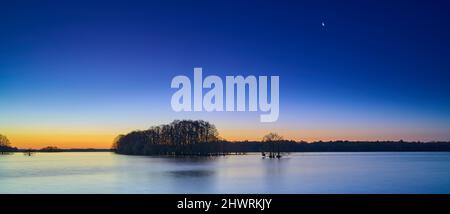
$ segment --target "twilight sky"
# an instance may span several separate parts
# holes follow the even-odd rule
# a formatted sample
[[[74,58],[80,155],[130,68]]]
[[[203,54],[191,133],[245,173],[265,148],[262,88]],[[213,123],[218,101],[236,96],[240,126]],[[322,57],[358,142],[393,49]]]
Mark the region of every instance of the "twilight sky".
[[[440,1],[268,1],[55,1],[1,1],[0,6],[0,133],[9,137],[15,147],[38,148],[51,145],[64,148],[81,147],[108,148],[116,135],[180,119],[203,119],[214,123],[223,137],[230,140],[259,139],[268,131],[277,131],[286,138],[298,140],[434,140],[450,140],[450,3],[444,0]],[[192,78],[194,67],[202,67],[204,75],[259,75],[280,75],[280,115],[277,123],[259,123],[260,112],[184,112],[178,113],[171,110],[170,99],[175,90],[170,88],[171,79],[177,75],[186,75]]]

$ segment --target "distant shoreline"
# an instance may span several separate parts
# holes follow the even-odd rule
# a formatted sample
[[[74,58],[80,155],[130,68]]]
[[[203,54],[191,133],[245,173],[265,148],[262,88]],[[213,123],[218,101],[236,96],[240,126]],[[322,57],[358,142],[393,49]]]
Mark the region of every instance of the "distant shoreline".
[[[300,153],[323,152],[450,152],[450,142],[446,141],[438,142],[418,142],[396,141],[319,141],[315,142],[295,141],[283,140],[273,144],[274,149],[282,153]],[[222,152],[217,154],[206,154],[206,156],[212,155],[233,154],[260,153],[264,151],[264,142],[258,141],[218,141],[211,144],[220,144]],[[0,154],[13,153],[48,153],[71,152],[112,152],[125,155],[142,155],[147,156],[150,154],[143,154],[133,152],[123,153],[113,149],[81,148],[61,149],[59,148],[51,150],[45,149],[28,149],[12,147],[7,147],[7,149],[4,148],[0,149]],[[149,155],[174,156],[199,156],[196,154],[151,154]],[[203,142],[198,145],[204,144]]]
[[[282,153],[314,153],[335,152],[339,153],[350,152],[360,153],[371,152],[450,152],[450,142],[445,142],[443,146],[431,145],[421,145],[423,144],[437,144],[432,142],[428,143],[419,143],[420,145],[417,145],[417,143],[412,143],[406,142],[403,144],[416,144],[415,146],[407,148],[392,148],[394,147],[386,148],[355,148],[351,149],[337,148],[325,148],[307,149],[303,150],[293,149],[292,151],[286,150],[282,151]],[[112,149],[61,149],[57,151],[44,151],[37,149],[17,149],[19,150],[4,152],[5,153],[50,153],[85,152],[87,153],[92,152],[112,152],[121,155],[138,155],[136,154],[123,154],[117,153]],[[227,155],[243,155],[249,153],[261,153],[261,151],[247,149],[244,151],[235,151],[227,153]],[[185,156],[183,155],[152,155],[155,156]],[[152,156],[143,154],[137,156]],[[188,156],[197,156],[195,155],[185,155]],[[410,145],[403,145],[406,146],[412,146]],[[308,144],[314,144],[313,142]],[[236,144],[243,143],[240,142]]]
[[[21,153],[25,152],[42,153],[49,153],[68,152],[113,152],[113,150],[111,149],[91,149],[93,148],[82,149],[76,148],[78,149],[60,149],[53,151],[45,151],[38,149],[19,149],[15,151],[12,151],[12,153]]]
[[[290,141],[281,141],[274,144],[274,151],[282,153],[308,153],[331,152],[450,152],[450,142],[415,142],[393,141],[349,141],[311,142],[313,143]],[[264,150],[264,142],[256,141],[232,142],[228,142],[218,142],[221,146],[222,152],[215,154],[168,154],[150,154],[150,156],[157,156],[159,155],[164,156],[214,156],[228,154],[262,153]],[[114,150],[110,150],[119,154],[130,155],[149,156],[148,154],[137,152],[121,153]]]
[[[404,153],[412,152],[410,153],[431,152],[435,153],[444,152],[450,152],[450,150],[371,150],[373,151],[367,150],[351,151],[335,150],[337,151],[331,150],[325,151],[298,151],[282,152],[287,154],[292,153],[395,153],[402,152],[400,153],[406,152]],[[83,153],[106,152],[110,152],[119,155],[142,156],[163,156],[172,157],[181,156],[179,157],[186,156],[223,156],[221,155],[145,155],[125,154],[115,153],[115,150],[105,149],[100,149],[98,150],[67,150],[50,152],[48,151],[38,151],[40,150],[30,151],[33,153],[76,153],[74,152]],[[243,155],[255,153],[262,153],[259,151],[250,151],[248,152],[227,153],[226,155]],[[26,153],[30,150],[17,150],[19,151],[1,152],[4,153]]]
[[[394,141],[330,141],[324,142],[320,141],[311,143],[300,141],[281,141],[275,144],[275,145],[280,152],[285,153],[296,153],[300,152],[304,153],[319,152],[450,152],[450,142],[416,142]],[[222,149],[226,150],[227,155],[228,154],[260,153],[262,150],[263,143],[259,141],[252,141],[226,142],[228,141],[222,143]],[[10,148],[12,149],[8,151],[2,151],[2,153],[48,153],[71,152],[113,152],[126,155],[145,155],[147,154],[125,153],[120,153],[113,149],[79,148],[50,150],[36,149]],[[196,156],[195,154],[191,154],[192,156]]]

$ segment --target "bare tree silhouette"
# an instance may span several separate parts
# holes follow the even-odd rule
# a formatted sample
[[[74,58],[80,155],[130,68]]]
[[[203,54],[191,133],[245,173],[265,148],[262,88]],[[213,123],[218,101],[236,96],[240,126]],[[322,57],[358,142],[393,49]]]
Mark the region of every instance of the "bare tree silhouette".
[[[278,157],[276,158],[281,158],[280,149],[280,144],[282,140],[283,142],[283,137],[275,133],[272,132],[264,136],[262,142],[264,143],[262,155],[265,156],[265,152],[268,151],[269,151],[269,157],[271,158]],[[276,156],[275,154],[276,152]]]
[[[0,147],[10,147],[10,142],[6,136],[0,134]]]
[[[17,148],[11,147],[11,143],[10,142],[6,136],[0,134],[0,154],[9,154],[11,152],[17,151]]]

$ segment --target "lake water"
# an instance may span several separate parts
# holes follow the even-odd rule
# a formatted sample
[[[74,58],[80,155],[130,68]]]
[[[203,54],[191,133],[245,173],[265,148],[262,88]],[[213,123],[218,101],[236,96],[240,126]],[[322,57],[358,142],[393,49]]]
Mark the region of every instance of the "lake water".
[[[106,152],[96,153],[37,153],[32,156],[26,156],[20,153],[9,155],[0,155],[0,193],[450,193],[450,152],[383,153],[292,153],[280,159],[264,159],[258,154],[238,155],[210,158],[186,158],[152,157],[118,155]]]

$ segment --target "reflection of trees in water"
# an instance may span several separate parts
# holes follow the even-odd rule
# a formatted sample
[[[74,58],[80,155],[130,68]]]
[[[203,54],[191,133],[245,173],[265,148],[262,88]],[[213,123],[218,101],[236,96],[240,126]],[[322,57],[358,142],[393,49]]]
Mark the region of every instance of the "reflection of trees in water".
[[[207,168],[203,167],[209,167],[213,166],[215,162],[221,158],[225,158],[223,156],[219,157],[220,156],[174,156],[163,159],[170,162],[176,165],[178,165],[183,168],[167,171],[167,174],[172,175],[176,177],[204,177],[211,176],[215,174],[214,170]]]
[[[289,158],[279,158],[281,159],[277,159],[277,161],[267,161],[263,163],[264,169],[267,175],[268,174],[281,174],[285,173],[282,171],[286,169],[286,165],[289,161]]]
[[[212,170],[175,170],[173,171],[168,171],[167,173],[174,176],[179,177],[205,177],[214,175],[216,173]]]
[[[287,180],[290,175],[288,174],[294,170],[298,170],[297,168],[293,168],[288,166],[288,161],[289,163],[290,158],[288,158],[282,157],[284,158],[276,159],[261,159],[262,163],[262,165],[263,175],[261,176],[266,186],[276,192],[279,191],[284,191],[282,190],[286,188],[285,182],[286,184],[286,178]],[[286,187],[289,188],[291,187]]]
[[[31,156],[35,154],[35,150],[31,149],[26,149],[28,150],[24,150],[23,153],[25,156]]]
[[[182,165],[182,168],[176,169],[166,170],[163,174],[164,179],[167,179],[173,192],[180,193],[203,193],[212,192],[217,184],[217,171],[211,168],[194,166],[196,167]]]
[[[212,162],[224,157],[225,156],[168,156],[166,160],[173,161],[171,162],[189,163],[207,163]]]

